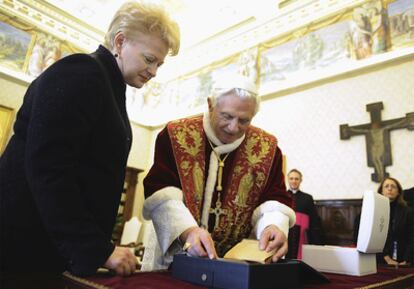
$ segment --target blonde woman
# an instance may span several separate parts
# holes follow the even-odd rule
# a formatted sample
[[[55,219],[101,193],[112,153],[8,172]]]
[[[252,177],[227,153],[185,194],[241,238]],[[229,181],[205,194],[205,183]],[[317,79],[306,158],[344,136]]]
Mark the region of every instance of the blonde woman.
[[[105,43],[92,54],[77,54],[66,57],[53,64],[32,83],[26,93],[23,104],[18,113],[14,128],[14,134],[0,160],[1,234],[0,258],[2,285],[9,285],[33,277],[44,280],[57,279],[61,272],[68,270],[74,274],[83,276],[93,274],[101,265],[120,275],[130,275],[135,271],[136,259],[127,249],[113,246],[111,236],[123,186],[125,169],[132,139],[132,135],[125,104],[125,92],[127,84],[139,89],[156,75],[158,68],[162,65],[167,54],[177,55],[180,44],[178,26],[161,7],[137,2],[127,2],[116,12],[105,38]]]

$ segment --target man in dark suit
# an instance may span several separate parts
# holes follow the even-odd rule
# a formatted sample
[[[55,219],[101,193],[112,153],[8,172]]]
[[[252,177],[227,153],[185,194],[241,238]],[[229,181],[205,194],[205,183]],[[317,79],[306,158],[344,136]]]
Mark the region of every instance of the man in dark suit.
[[[289,245],[289,249],[287,257],[301,259],[301,252],[302,254],[301,245],[304,244],[315,244],[319,245],[324,244],[324,240],[323,231],[320,218],[317,213],[314,203],[313,197],[309,194],[300,191],[300,185],[302,181],[302,173],[296,169],[292,169],[288,174],[289,192],[292,196],[293,202],[293,208],[296,214],[296,223],[294,227],[290,229],[288,241]]]

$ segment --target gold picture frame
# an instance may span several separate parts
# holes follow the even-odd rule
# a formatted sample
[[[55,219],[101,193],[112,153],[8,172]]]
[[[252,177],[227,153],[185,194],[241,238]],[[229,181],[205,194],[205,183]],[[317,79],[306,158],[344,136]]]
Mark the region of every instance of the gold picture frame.
[[[14,121],[14,109],[1,105],[0,106],[0,155],[2,154],[5,148],[10,136],[10,132],[12,124]]]

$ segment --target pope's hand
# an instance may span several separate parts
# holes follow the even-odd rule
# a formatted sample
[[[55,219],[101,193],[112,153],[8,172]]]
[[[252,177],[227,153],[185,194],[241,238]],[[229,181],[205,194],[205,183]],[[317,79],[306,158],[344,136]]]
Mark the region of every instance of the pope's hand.
[[[217,258],[217,254],[215,249],[214,242],[211,237],[210,233],[206,230],[199,227],[191,227],[183,232],[180,236],[180,240],[184,241],[186,243],[187,251],[190,255],[195,256],[205,257],[207,256],[211,259]]]
[[[284,233],[276,225],[270,225],[264,229],[261,235],[259,242],[259,249],[268,252],[273,251],[271,250],[276,250],[274,255],[272,257],[272,262],[276,262],[286,254],[288,250],[288,246],[287,239]]]

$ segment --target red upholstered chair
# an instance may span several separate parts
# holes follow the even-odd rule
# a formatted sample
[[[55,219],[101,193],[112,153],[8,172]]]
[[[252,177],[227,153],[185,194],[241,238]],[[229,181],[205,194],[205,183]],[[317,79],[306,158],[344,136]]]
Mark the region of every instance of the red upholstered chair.
[[[298,212],[296,212],[296,226],[299,226],[298,250],[297,259],[302,259],[302,245],[304,244],[308,244],[307,235],[307,231],[309,228],[309,216],[306,214]]]
[[[302,244],[309,244],[307,234],[309,229],[310,223],[310,219],[308,215],[300,212],[296,212],[296,222],[294,227],[289,230],[289,234],[288,241],[289,249],[288,253],[285,257],[292,259],[302,259]]]

